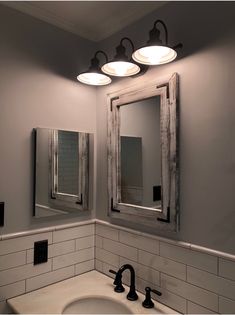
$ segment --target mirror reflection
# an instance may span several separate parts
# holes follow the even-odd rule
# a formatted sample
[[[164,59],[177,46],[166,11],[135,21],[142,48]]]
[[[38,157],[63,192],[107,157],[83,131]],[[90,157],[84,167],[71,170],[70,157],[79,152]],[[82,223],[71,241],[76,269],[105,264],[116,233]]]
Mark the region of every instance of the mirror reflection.
[[[57,167],[58,177],[58,192],[63,193],[69,195],[78,195],[79,191],[78,186],[79,162],[78,155],[79,157],[79,135],[77,132],[58,130],[57,135],[58,140],[57,143],[58,148],[57,149],[58,153],[57,155],[58,163]]]
[[[120,113],[120,162],[121,202],[124,203],[142,206],[152,208],[161,208],[161,164],[160,119],[160,96],[156,96],[151,98],[136,102],[122,105],[119,109]]]
[[[36,140],[35,157],[35,186],[34,215],[37,217],[42,217],[75,212],[79,210],[84,210],[87,208],[88,178],[88,134],[79,132],[71,131],[42,128],[37,128],[35,131]]]

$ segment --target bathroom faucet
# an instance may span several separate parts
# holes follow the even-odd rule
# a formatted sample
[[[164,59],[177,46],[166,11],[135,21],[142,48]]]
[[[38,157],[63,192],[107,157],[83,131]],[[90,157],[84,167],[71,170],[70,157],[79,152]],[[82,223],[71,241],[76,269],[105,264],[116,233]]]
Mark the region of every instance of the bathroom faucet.
[[[135,289],[135,272],[133,266],[129,264],[124,264],[124,265],[120,267],[118,271],[116,272],[112,270],[109,270],[109,272],[116,274],[116,276],[113,284],[117,286],[114,289],[114,291],[119,293],[124,291],[125,290],[122,284],[122,273],[127,269],[131,270],[130,271],[131,277],[130,290],[128,294],[127,295],[127,299],[133,301],[134,301],[138,299],[138,296]]]

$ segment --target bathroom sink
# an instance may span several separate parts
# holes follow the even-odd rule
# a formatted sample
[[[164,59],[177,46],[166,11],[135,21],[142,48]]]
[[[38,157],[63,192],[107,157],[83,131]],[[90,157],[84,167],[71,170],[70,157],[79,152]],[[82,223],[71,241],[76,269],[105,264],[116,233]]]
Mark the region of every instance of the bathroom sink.
[[[63,311],[63,314],[132,314],[131,310],[126,306],[120,302],[111,298],[99,296],[88,296],[90,297],[85,297],[76,300],[67,305]]]
[[[178,313],[164,305],[156,301],[154,308],[149,309],[143,308],[142,303],[145,297],[145,296],[138,291],[138,300],[134,301],[130,301],[126,297],[129,288],[124,285],[126,292],[118,293],[114,291],[113,281],[114,280],[94,270],[66,280],[65,280],[19,296],[7,300],[7,302],[15,314],[99,314],[171,314]]]

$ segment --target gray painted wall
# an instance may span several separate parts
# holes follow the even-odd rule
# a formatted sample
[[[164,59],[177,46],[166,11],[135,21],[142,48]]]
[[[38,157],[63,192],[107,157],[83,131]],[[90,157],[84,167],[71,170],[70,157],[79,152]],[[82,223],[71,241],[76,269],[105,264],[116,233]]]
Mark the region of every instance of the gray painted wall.
[[[1,145],[0,154],[0,201],[5,201],[5,227],[0,229],[0,233],[8,233],[50,225],[65,223],[90,218],[94,213],[88,212],[86,216],[78,217],[73,215],[57,219],[32,219],[33,178],[32,173],[32,164],[33,158],[31,133],[33,128],[40,127],[81,131],[95,134],[96,126],[96,98],[95,89],[81,84],[75,79],[79,70],[81,71],[88,62],[87,58],[94,53],[94,47],[92,43],[50,25],[6,7],[0,5],[0,67],[1,71],[0,82],[0,141]],[[91,165],[91,173],[95,166]]]
[[[36,227],[74,221],[75,218],[55,220],[33,220],[31,216],[32,190],[32,151],[30,134],[33,127],[44,127],[76,130],[96,133],[97,140],[97,170],[96,175],[97,197],[96,201],[97,217],[108,221],[107,212],[107,112],[106,94],[140,82],[153,80],[178,71],[180,78],[180,191],[181,229],[178,234],[161,233],[165,236],[175,238],[224,251],[235,253],[235,191],[235,110],[234,106],[235,92],[234,84],[235,80],[235,22],[234,17],[235,3],[231,2],[174,2],[168,4],[139,22],[127,28],[98,45],[111,54],[122,36],[130,36],[138,46],[146,41],[148,32],[157,18],[163,19],[168,26],[170,44],[176,44],[179,40],[185,44],[179,60],[171,64],[152,68],[142,77],[118,80],[109,87],[99,88],[96,96],[95,89],[78,84],[75,79],[78,70],[83,70],[95,48],[91,43],[40,21],[2,6],[0,8],[0,98],[0,141],[1,145],[0,158],[0,200],[6,201],[6,227],[0,229],[0,233],[13,232]],[[130,222],[113,222],[157,234],[161,234],[157,231],[135,226]]]
[[[115,219],[111,222],[131,227],[135,227],[140,230],[178,239],[219,250],[235,253],[235,140],[235,108],[234,104],[235,96],[235,18],[235,3],[213,2],[180,2],[178,3],[170,3],[144,19],[103,42],[100,47],[109,52],[114,53],[113,49],[124,35],[131,37],[135,43],[141,45],[147,40],[147,33],[157,18],[164,20],[168,27],[170,45],[182,41],[184,45],[183,54],[177,61],[170,64],[151,68],[144,76],[133,79],[123,79],[107,87],[100,88],[98,92],[97,131],[97,217],[104,220],[111,221],[107,216],[107,171],[107,147],[106,143],[107,127],[107,109],[106,94],[125,88],[138,82],[152,80],[177,72],[180,77],[180,196],[181,228],[178,234],[160,233],[156,230],[134,225],[130,222],[122,222]]]

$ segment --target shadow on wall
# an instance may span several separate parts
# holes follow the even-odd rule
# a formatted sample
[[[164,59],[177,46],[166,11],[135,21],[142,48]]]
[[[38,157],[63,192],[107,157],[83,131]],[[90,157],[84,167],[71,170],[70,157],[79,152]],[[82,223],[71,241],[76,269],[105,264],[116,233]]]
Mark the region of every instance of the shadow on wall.
[[[82,67],[88,63],[87,57],[93,53],[94,49],[94,43],[88,40],[84,39],[37,19],[4,6],[0,4],[0,16],[1,24],[0,33],[1,41],[0,45],[1,53],[4,57],[14,63],[22,62],[23,63],[31,63],[58,75],[77,82],[76,78],[79,71],[83,70]]]
[[[135,48],[145,45],[148,39],[148,34],[156,20],[159,19],[163,20],[167,27],[169,40],[168,41],[170,46],[174,46],[180,42],[183,43],[183,49],[179,49],[177,60],[181,59],[203,50],[208,47],[209,47],[219,39],[226,37],[231,37],[231,34],[234,34],[234,21],[235,2],[213,2],[213,6],[210,2],[177,2],[169,2],[153,12],[136,22],[126,27],[119,32],[119,36],[113,35],[105,39],[99,43],[99,49],[105,49],[109,56],[114,56],[115,48],[122,37],[130,37],[133,41]],[[128,54],[130,52],[129,47],[127,47]],[[162,34],[161,40],[165,40]],[[219,26],[223,23],[222,27]]]
[[[190,4],[181,2],[171,3],[164,7],[168,9],[166,19],[169,19],[169,30],[171,42],[176,38],[180,40],[184,45],[182,52],[179,53],[179,59],[193,54],[212,46],[219,39],[226,37],[231,38],[231,34],[234,34],[234,17],[235,3],[229,2],[213,2],[213,6],[210,2],[191,2]],[[171,25],[171,16],[178,16],[179,23]],[[223,27],[219,26],[223,23]]]

